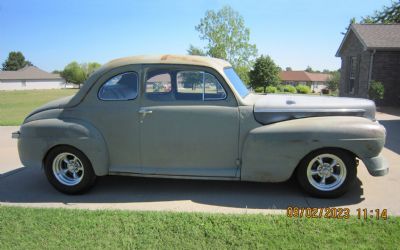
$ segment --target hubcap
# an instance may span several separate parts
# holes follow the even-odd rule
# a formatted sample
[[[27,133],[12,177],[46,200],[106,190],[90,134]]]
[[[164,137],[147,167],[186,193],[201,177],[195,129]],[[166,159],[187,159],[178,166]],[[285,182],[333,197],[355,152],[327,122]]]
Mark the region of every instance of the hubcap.
[[[72,186],[76,185],[81,182],[84,175],[84,170],[83,165],[81,161],[78,157],[71,153],[62,153],[57,155],[53,161],[52,167],[54,175],[59,182],[63,184],[68,186]]]
[[[340,158],[335,155],[331,154],[321,154],[312,159],[309,163],[307,169],[307,176],[308,180],[311,185],[319,190],[324,191],[331,191],[336,189],[342,185],[346,178],[347,174],[346,167],[344,163]]]

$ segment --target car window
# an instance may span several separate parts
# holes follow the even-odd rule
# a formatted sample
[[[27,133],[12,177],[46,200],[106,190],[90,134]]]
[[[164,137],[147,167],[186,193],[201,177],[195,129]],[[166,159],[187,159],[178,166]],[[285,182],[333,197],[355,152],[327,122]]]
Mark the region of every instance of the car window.
[[[249,94],[249,91],[246,86],[242,81],[238,75],[236,73],[232,67],[230,67],[224,69],[225,74],[229,79],[233,86],[242,98],[243,98]]]
[[[226,93],[222,86],[218,81],[213,75],[206,72],[198,71],[182,71],[177,73],[177,87],[176,100],[218,100],[226,98]]]
[[[98,96],[101,100],[131,100],[136,98],[138,93],[138,76],[136,72],[126,72],[115,76],[110,79],[103,84],[99,91]]]
[[[145,87],[145,92],[148,93],[166,93],[171,92],[171,77],[169,73],[159,73],[154,75],[150,74],[148,79],[146,80]]]

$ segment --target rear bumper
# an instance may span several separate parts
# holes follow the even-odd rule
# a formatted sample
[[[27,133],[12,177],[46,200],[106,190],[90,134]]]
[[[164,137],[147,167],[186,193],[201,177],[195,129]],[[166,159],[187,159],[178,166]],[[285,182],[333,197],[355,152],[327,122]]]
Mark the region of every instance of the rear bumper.
[[[388,165],[382,154],[372,158],[366,158],[362,159],[363,162],[367,168],[368,172],[373,176],[383,176],[387,174],[388,174],[389,170]]]
[[[20,135],[20,131],[15,131],[17,132],[13,132],[11,137],[14,139],[19,139]]]

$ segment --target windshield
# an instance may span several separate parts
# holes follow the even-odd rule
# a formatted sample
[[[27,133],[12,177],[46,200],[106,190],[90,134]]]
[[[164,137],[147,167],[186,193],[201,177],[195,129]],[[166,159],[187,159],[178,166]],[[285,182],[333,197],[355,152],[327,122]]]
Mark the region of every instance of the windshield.
[[[242,98],[243,98],[249,94],[249,91],[246,86],[239,77],[236,73],[232,67],[228,67],[230,68],[225,68],[224,71],[225,75],[227,76],[231,83]]]

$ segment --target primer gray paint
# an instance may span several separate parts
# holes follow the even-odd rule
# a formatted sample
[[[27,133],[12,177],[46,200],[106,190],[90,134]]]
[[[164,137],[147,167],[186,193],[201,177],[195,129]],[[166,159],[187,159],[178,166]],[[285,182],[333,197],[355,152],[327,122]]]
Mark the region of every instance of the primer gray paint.
[[[227,63],[204,58],[190,60],[173,57],[170,63],[164,56],[159,59],[142,62],[140,58],[118,60],[107,64],[93,74],[75,96],[61,99],[47,104],[32,112],[25,120],[21,128],[18,141],[19,152],[22,163],[27,166],[41,167],[48,150],[59,145],[70,145],[80,150],[88,156],[97,175],[119,174],[124,175],[169,177],[176,178],[225,179],[266,182],[277,182],[287,180],[304,156],[317,149],[329,147],[348,150],[365,162],[368,169],[372,175],[381,175],[387,173],[387,167],[384,163],[380,154],[385,142],[385,129],[375,121],[375,105],[370,101],[362,99],[274,95],[260,95],[250,94],[244,98],[240,97],[223,72],[223,67],[230,67]],[[170,68],[185,70],[197,69],[215,75],[227,92],[227,99],[215,101],[190,101],[180,102],[171,100],[162,102],[146,99],[143,86],[146,73],[150,69]],[[138,72],[139,78],[138,98],[127,101],[103,101],[98,99],[97,94],[99,89],[105,81],[116,75],[129,71]],[[152,114],[144,115],[138,111],[144,108],[150,110]]]

